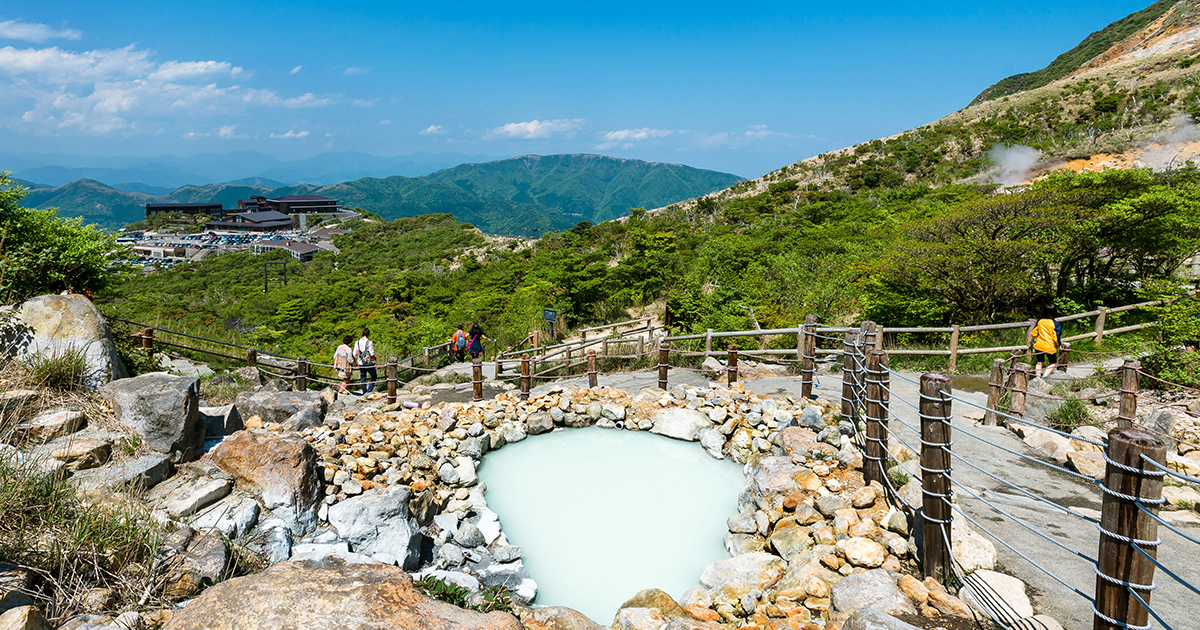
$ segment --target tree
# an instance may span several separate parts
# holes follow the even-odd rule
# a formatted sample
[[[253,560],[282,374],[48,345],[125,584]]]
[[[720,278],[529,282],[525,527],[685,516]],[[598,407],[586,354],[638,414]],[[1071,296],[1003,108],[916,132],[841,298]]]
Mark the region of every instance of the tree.
[[[97,291],[105,287],[114,275],[112,264],[127,257],[126,251],[116,245],[114,237],[82,223],[82,219],[65,219],[58,217],[56,210],[37,210],[20,207],[25,190],[11,182],[8,172],[0,173],[0,299],[5,303],[15,303],[40,294],[58,292],[68,287]]]

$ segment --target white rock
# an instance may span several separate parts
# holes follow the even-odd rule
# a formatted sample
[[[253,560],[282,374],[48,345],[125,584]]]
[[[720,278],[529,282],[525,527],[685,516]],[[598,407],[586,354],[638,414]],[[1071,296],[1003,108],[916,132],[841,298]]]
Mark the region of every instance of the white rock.
[[[981,569],[967,575],[964,588],[959,593],[960,598],[974,609],[998,619],[1019,619],[1034,616],[1033,607],[1026,593],[1026,584],[1018,578],[990,570]]]
[[[965,518],[955,511],[951,528],[951,541],[953,555],[960,565],[963,572],[968,573],[981,569],[994,570],[998,557],[994,544],[969,527]]]
[[[694,410],[673,407],[660,410],[654,414],[651,432],[676,439],[688,441],[697,441],[700,433],[703,429],[713,427],[708,417]]]
[[[232,490],[233,482],[225,479],[218,479],[200,478],[177,489],[167,496],[162,507],[172,519],[177,519],[185,518],[223,498]]]

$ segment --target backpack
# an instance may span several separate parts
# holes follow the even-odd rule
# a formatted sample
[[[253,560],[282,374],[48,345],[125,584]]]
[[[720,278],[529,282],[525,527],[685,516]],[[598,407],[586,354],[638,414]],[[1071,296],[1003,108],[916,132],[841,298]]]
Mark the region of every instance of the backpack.
[[[459,350],[464,350],[467,345],[467,339],[465,334],[458,330],[455,334],[455,348]]]

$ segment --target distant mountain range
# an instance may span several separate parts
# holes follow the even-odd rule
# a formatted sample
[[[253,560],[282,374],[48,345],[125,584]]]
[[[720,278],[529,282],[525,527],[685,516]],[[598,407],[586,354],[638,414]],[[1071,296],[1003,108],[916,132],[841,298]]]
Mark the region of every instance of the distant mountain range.
[[[236,207],[237,201],[253,195],[276,196],[312,194],[336,198],[348,207],[359,207],[389,219],[433,213],[448,213],[489,233],[527,236],[571,227],[582,221],[599,222],[623,216],[633,207],[655,208],[725,188],[743,180],[735,175],[674,164],[656,163],[594,155],[573,154],[545,156],[525,156],[483,163],[463,164],[419,177],[362,178],[323,186],[306,185],[274,186],[280,182],[256,178],[234,180],[224,184],[180,187],[166,194],[153,194],[124,185],[125,190],[91,179],[81,179],[52,188],[21,177],[17,182],[30,189],[22,205],[38,208],[57,207],[61,215],[83,217],[86,222],[114,229],[142,219],[146,202],[221,202],[225,208]]]
[[[241,151],[225,154],[199,154],[187,157],[166,156],[152,157],[94,157],[59,154],[40,154],[0,151],[0,170],[11,170],[14,177],[51,186],[59,186],[81,179],[123,183],[112,185],[119,190],[165,194],[181,186],[226,183],[245,184],[248,180],[261,179],[269,186],[304,184],[320,185],[367,177],[385,177],[394,175],[419,176],[467,162],[480,162],[498,159],[494,156],[422,153],[391,157],[382,157],[356,152],[331,152],[305,159],[285,161],[254,151]]]

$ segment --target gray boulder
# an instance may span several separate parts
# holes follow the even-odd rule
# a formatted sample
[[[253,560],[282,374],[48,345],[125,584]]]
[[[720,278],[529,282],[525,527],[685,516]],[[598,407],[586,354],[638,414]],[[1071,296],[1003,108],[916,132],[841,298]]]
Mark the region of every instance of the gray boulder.
[[[18,438],[23,441],[35,443],[47,443],[74,433],[82,427],[86,419],[82,410],[75,408],[59,408],[44,411],[32,418],[16,426],[15,430]]]
[[[132,378],[120,379],[100,387],[100,394],[111,406],[119,423],[133,431],[147,446],[156,451],[166,453],[177,451],[182,453],[184,461],[189,461],[200,454],[206,425],[200,421],[198,400],[199,390],[199,379],[195,377],[179,377],[161,373],[152,373]]]
[[[880,569],[876,569],[852,575],[837,582],[832,588],[832,603],[835,609],[842,612],[849,612],[868,607],[885,613],[916,614],[916,609],[909,598],[895,585],[887,571]]]
[[[328,517],[330,524],[337,530],[339,537],[349,542],[354,552],[365,555],[387,553],[396,558],[407,571],[418,567],[421,538],[416,520],[410,514],[408,504],[410,492],[405,486],[392,486],[382,491],[371,491],[362,495],[342,501],[330,507]]]
[[[842,626],[842,630],[920,630],[917,627],[877,610],[870,608],[860,608],[852,613]]]
[[[128,377],[128,372],[117,354],[110,329],[92,302],[82,295],[43,295],[29,300],[17,307],[8,309],[16,314],[9,324],[0,329],[0,352],[19,359],[33,355],[50,356],[61,356],[69,352],[82,352],[86,365],[82,381],[83,387],[93,390],[110,381]]]
[[[526,419],[527,431],[528,435],[536,435],[548,432],[552,430],[554,426],[553,417],[549,414],[540,412],[532,414]]]
[[[284,423],[303,409],[312,409],[320,419],[324,419],[327,407],[326,402],[319,392],[269,391],[265,388],[257,393],[245,392],[239,393],[234,403],[243,420],[257,415],[265,422]]]
[[[165,479],[171,473],[171,462],[167,455],[160,454],[151,454],[142,457],[124,461],[103,467],[90,469],[79,472],[72,476],[72,481],[84,488],[101,488],[122,489],[126,488],[147,489],[152,487]]]
[[[245,428],[240,414],[235,406],[231,404],[217,407],[202,407],[198,410],[205,427],[205,435],[209,437],[222,437],[230,435]]]
[[[308,428],[321,426],[323,421],[321,417],[313,406],[306,406],[298,411],[283,422],[283,429],[298,432]]]

